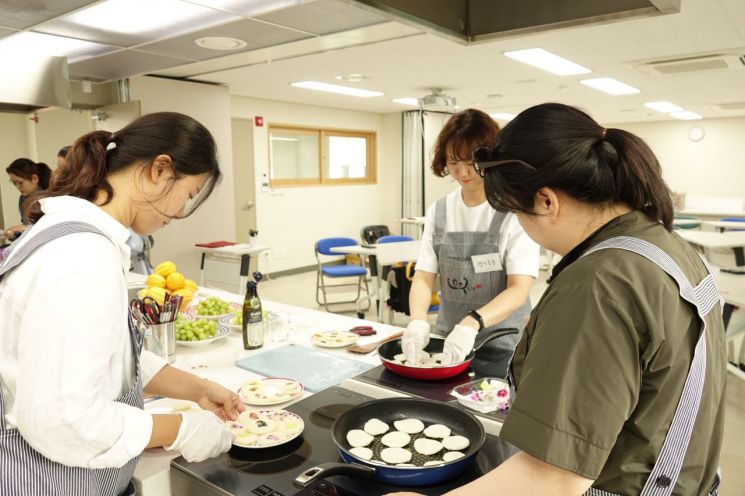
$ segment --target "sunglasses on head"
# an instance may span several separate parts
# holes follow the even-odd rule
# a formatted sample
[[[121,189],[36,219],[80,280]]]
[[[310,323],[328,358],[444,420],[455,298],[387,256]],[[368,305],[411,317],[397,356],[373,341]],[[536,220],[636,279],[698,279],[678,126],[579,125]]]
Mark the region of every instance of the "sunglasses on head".
[[[486,147],[478,147],[472,153],[472,161],[475,171],[483,178],[487,168],[513,164],[514,165],[519,165],[531,171],[537,170],[529,164],[523,161],[514,159],[506,160],[493,160],[494,153],[494,149]]]

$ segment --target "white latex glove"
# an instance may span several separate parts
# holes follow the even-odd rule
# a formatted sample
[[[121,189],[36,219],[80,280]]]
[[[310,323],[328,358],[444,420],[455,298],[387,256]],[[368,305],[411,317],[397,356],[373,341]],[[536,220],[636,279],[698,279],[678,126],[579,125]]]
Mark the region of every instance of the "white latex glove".
[[[223,422],[212,411],[201,410],[194,412],[181,412],[182,421],[175,441],[172,445],[163,448],[168,451],[179,451],[188,462],[199,462],[216,456],[229,450],[235,435],[225,427]]]
[[[423,320],[411,320],[408,325],[402,336],[402,350],[406,358],[408,364],[416,366],[421,362],[422,351],[428,344],[430,340],[430,327],[429,323]]]
[[[451,332],[446,338],[444,343],[443,352],[442,365],[451,365],[463,362],[468,355],[473,349],[476,336],[478,331],[470,327],[461,325],[456,325]]]

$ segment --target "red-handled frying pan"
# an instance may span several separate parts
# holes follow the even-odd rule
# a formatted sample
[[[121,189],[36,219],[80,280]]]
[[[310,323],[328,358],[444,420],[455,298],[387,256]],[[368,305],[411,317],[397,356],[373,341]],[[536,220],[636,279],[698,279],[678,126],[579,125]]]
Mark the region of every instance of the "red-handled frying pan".
[[[468,368],[477,351],[490,341],[507,335],[520,333],[516,328],[505,328],[487,331],[483,331],[477,334],[473,350],[469,354],[464,361],[456,364],[424,367],[404,365],[395,362],[394,357],[402,352],[402,339],[390,341],[379,346],[378,352],[384,366],[392,372],[405,377],[422,380],[441,380],[456,376]],[[442,353],[445,339],[440,337],[431,337],[429,343],[423,350],[431,354]]]

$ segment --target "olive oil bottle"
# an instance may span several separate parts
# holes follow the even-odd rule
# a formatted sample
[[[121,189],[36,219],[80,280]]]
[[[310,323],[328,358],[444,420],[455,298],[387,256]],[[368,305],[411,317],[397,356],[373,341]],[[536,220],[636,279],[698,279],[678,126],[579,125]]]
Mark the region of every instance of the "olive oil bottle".
[[[249,281],[247,284],[247,288],[242,310],[243,317],[242,330],[244,349],[249,350],[257,349],[262,347],[264,342],[264,326],[262,306],[257,289],[257,282]]]

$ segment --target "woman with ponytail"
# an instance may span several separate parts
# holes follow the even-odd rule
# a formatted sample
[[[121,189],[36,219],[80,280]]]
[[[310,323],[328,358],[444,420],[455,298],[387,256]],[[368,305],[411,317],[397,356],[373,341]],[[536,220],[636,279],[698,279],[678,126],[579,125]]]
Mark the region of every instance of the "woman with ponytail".
[[[21,193],[18,204],[21,217],[21,224],[12,226],[6,229],[5,233],[8,238],[12,240],[18,237],[26,228],[29,222],[24,213],[23,206],[25,201],[31,194],[44,190],[48,188],[52,171],[45,163],[38,163],[26,158],[20,158],[13,161],[6,169],[12,183]]]
[[[237,395],[217,384],[172,367],[154,355],[141,349],[141,337],[129,317],[125,274],[129,268],[128,229],[146,235],[189,214],[208,197],[221,177],[214,139],[206,128],[190,117],[173,112],[144,115],[116,133],[96,131],[78,138],[47,189],[30,195],[24,209],[33,225],[15,242],[0,267],[0,319],[3,323],[3,337],[0,341],[0,494],[133,495],[131,477],[143,449],[158,446],[181,453],[188,461],[201,461],[229,450],[233,438],[221,421],[234,418],[244,409]],[[172,415],[152,415],[143,410],[143,388],[145,393],[195,401],[203,410]]]
[[[474,168],[484,176],[486,196],[495,210],[515,212],[528,235],[542,246],[562,255],[514,353],[508,377],[513,387],[513,403],[499,436],[522,450],[487,475],[447,495],[477,495],[499,493],[608,496],[716,495],[719,484],[718,462],[723,432],[726,355],[719,293],[706,264],[692,248],[671,230],[673,212],[670,192],[662,177],[660,165],[649,147],[637,136],[619,129],[605,129],[581,110],[558,104],[542,104],[523,111],[500,132],[495,148],[474,150]]]

